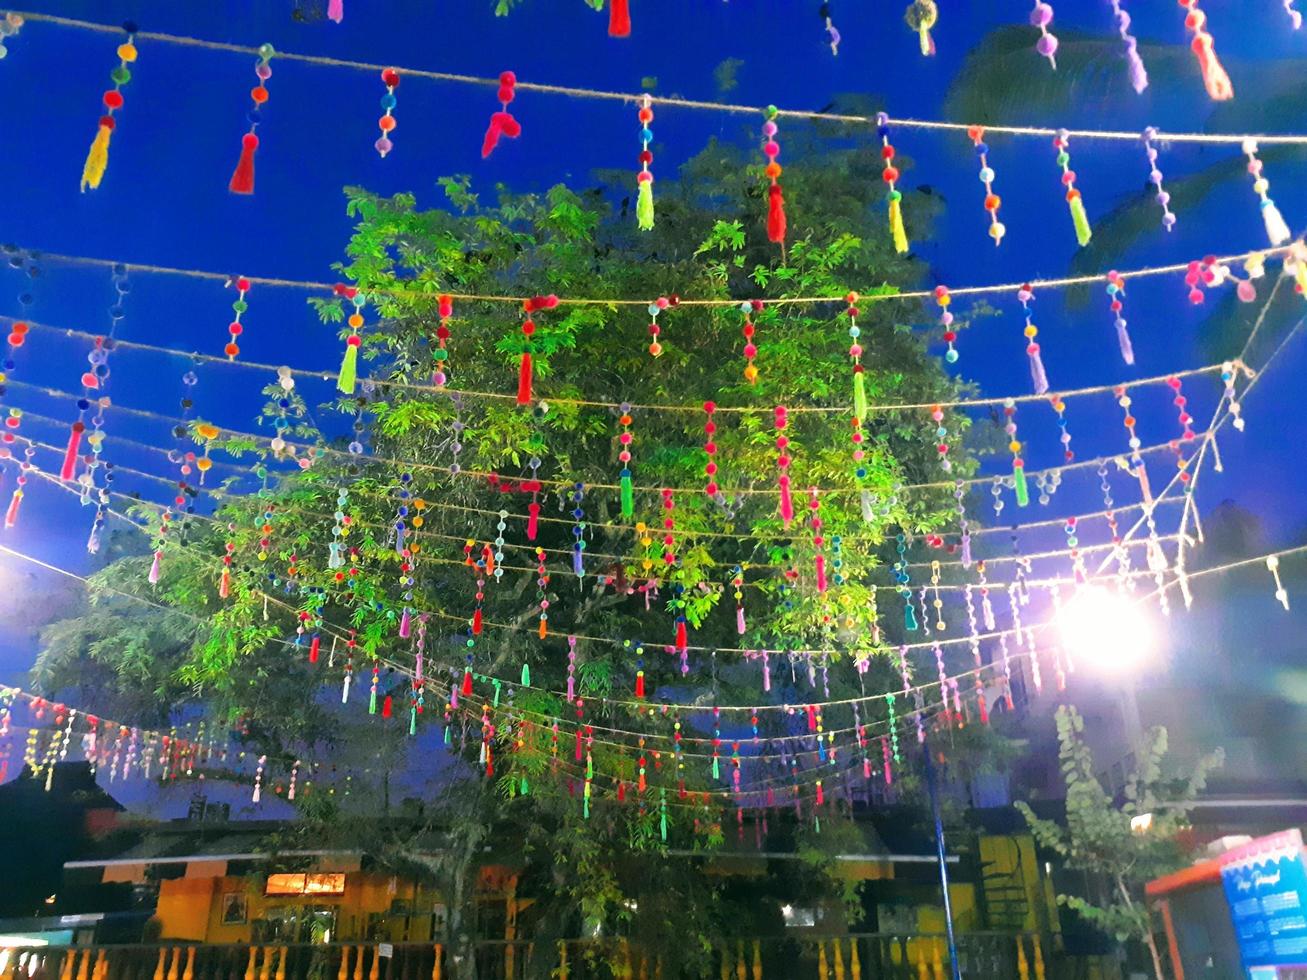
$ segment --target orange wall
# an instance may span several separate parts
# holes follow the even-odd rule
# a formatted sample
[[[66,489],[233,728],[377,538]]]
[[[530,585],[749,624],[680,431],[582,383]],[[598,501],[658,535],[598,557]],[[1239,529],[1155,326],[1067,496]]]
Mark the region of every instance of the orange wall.
[[[220,878],[183,878],[161,881],[156,913],[162,925],[161,938],[203,941],[207,939],[210,911],[215,891],[215,884]]]

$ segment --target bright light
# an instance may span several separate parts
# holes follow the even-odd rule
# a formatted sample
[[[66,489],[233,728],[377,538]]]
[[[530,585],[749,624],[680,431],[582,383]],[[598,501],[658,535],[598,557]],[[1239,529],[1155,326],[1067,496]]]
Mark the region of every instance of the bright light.
[[[1151,621],[1135,601],[1095,586],[1088,586],[1079,590],[1062,608],[1057,618],[1065,651],[1076,666],[1108,674],[1129,673],[1151,657],[1153,650],[1153,631]]]

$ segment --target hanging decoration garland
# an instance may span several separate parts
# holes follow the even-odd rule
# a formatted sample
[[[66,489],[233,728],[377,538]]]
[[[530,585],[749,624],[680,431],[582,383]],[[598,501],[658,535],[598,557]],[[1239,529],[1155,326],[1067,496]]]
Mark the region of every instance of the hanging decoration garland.
[[[1043,395],[1048,391],[1049,383],[1042,359],[1040,344],[1035,340],[1039,330],[1033,323],[1033,314],[1030,305],[1034,298],[1034,293],[1026,283],[1018,290],[1017,297],[1022,306],[1025,323],[1023,334],[1027,341],[1026,352],[1028,356],[1034,391],[1035,395]]]
[[[637,115],[641,128],[640,132],[641,150],[638,156],[640,168],[637,174],[637,198],[636,209],[637,225],[640,230],[648,231],[653,229],[655,223],[653,189],[653,175],[650,167],[653,157],[650,147],[653,137],[650,125],[654,117],[651,97],[647,94],[642,97]]]
[[[0,17],[0,61],[8,55],[8,49],[4,41],[17,35],[25,21],[23,16],[15,12],[9,12]],[[0,779],[4,778],[0,772]]]
[[[776,161],[780,151],[779,143],[776,139],[778,109],[773,105],[768,105],[764,112],[766,118],[762,126],[763,144],[763,151],[768,161],[763,172],[769,181],[768,193],[767,235],[771,242],[783,245],[786,235],[786,220],[782,187],[779,181],[783,167]]]
[[[785,432],[788,425],[787,409],[783,406],[777,406],[774,413],[774,427],[777,434],[775,444],[778,451],[777,462],[778,474],[779,514],[784,528],[788,529],[794,516],[789,469],[792,461],[788,449],[790,442]]]
[[[1125,284],[1119,273],[1113,270],[1107,273],[1107,282],[1106,291],[1109,298],[1109,308],[1113,316],[1113,322],[1121,355],[1125,364],[1131,365],[1135,363],[1132,343],[1127,329],[1128,324],[1123,314],[1123,302],[1125,294]]]
[[[705,436],[704,450],[706,457],[704,468],[705,482],[704,491],[708,498],[717,502],[724,502],[724,497],[720,492],[718,480],[718,465],[716,458],[718,447],[715,440],[717,427],[714,417],[716,410],[716,403],[707,400],[702,406],[706,417],[703,428]]]
[[[1091,241],[1092,233],[1087,214],[1080,192],[1075,186],[1076,174],[1069,166],[1069,132],[1065,129],[1060,129],[1052,144],[1057,151],[1056,161],[1062,171],[1061,182],[1066,189],[1065,197],[1069,207],[1079,246],[1085,247]]]
[[[559,298],[555,295],[531,297],[523,302],[523,310],[525,317],[521,327],[523,338],[523,347],[519,367],[519,375],[516,399],[518,405],[528,405],[532,399],[534,336],[536,325],[531,316],[534,312],[557,308]]]
[[[1199,0],[1178,0],[1180,6],[1186,10],[1185,27],[1192,35],[1191,47],[1198,62],[1206,90],[1210,98],[1216,101],[1224,101],[1234,98],[1233,85],[1214,51],[1214,39],[1206,29],[1206,15],[1198,6]]]
[[[273,73],[269,62],[276,52],[273,46],[266,43],[259,47],[259,59],[255,64],[256,85],[250,92],[252,106],[247,115],[249,129],[242,138],[240,158],[229,182],[229,192],[240,194],[254,194],[255,185],[254,155],[260,143],[256,131],[262,119],[262,108],[269,98],[266,83]]]
[[[361,332],[364,322],[362,310],[366,303],[366,296],[355,287],[337,283],[334,291],[337,296],[347,300],[354,306],[346,321],[351,333],[346,337],[346,346],[337,379],[337,390],[346,395],[352,395],[356,387],[359,349],[362,343]]]
[[[1253,181],[1253,189],[1259,199],[1259,205],[1269,240],[1273,246],[1282,245],[1290,240],[1292,234],[1280,211],[1269,196],[1269,182],[1263,175],[1263,163],[1258,157],[1258,142],[1250,139],[1242,143],[1242,150],[1248,159],[1247,170]]]
[[[1141,137],[1150,169],[1148,176],[1149,180],[1156,189],[1155,199],[1162,209],[1162,225],[1168,233],[1174,228],[1178,217],[1169,209],[1171,196],[1163,187],[1163,175],[1157,165],[1158,151],[1152,142],[1160,137],[1158,131],[1155,127],[1149,126],[1143,132]]]
[[[988,233],[997,248],[1000,244],[1006,232],[1005,226],[998,218],[998,212],[1002,199],[993,191],[994,171],[990,166],[987,157],[990,148],[984,141],[984,126],[971,126],[966,129],[980,163],[979,179],[985,187],[985,194],[983,205],[990,222]]]
[[[238,295],[236,301],[232,304],[233,318],[228,327],[230,339],[224,347],[224,352],[230,361],[234,361],[241,351],[236,339],[242,334],[244,329],[241,318],[248,309],[246,297],[251,285],[250,281],[242,276],[228,281],[228,285],[236,289]]]
[[[936,55],[936,47],[930,32],[938,21],[938,8],[935,0],[913,0],[905,10],[904,19],[907,26],[918,35],[921,54],[926,57]]]
[[[399,72],[393,68],[386,68],[379,74],[386,90],[379,102],[384,113],[377,122],[381,135],[373,145],[383,160],[393,148],[393,143],[390,137],[397,124],[394,113],[397,102],[395,91],[400,82]]]
[[[1022,446],[1017,438],[1016,411],[1015,401],[1009,398],[1004,402],[1003,413],[1006,420],[1004,428],[1009,438],[1008,450],[1013,454],[1012,465],[1013,469],[1012,477],[1017,505],[1023,508],[1029,504],[1028,488],[1024,464],[1020,454]]]
[[[517,120],[508,111],[508,107],[515,97],[516,75],[511,71],[504,71],[499,77],[498,99],[501,104],[501,109],[492,115],[483,140],[481,155],[483,159],[488,158],[498,144],[501,137],[516,138],[521,135],[521,127]]]
[[[1029,18],[1031,25],[1039,29],[1040,36],[1036,43],[1035,47],[1038,53],[1047,59],[1051,67],[1056,70],[1056,62],[1055,55],[1059,45],[1056,36],[1051,33],[1048,28],[1053,19],[1054,11],[1050,4],[1037,0],[1032,9]]]
[[[1136,93],[1141,93],[1148,87],[1148,76],[1142,59],[1138,52],[1138,40],[1130,33],[1131,17],[1122,4],[1123,0],[1109,0],[1113,11],[1114,24],[1123,42],[1125,49],[1130,81]]]
[[[450,337],[449,321],[452,317],[453,309],[452,297],[448,294],[441,294],[438,298],[438,312],[439,322],[436,330],[437,346],[433,353],[434,367],[432,375],[432,385],[441,389],[448,382],[448,341]]]
[[[877,114],[877,132],[882,144],[881,155],[883,162],[882,180],[888,188],[887,195],[888,218],[892,242],[897,253],[904,254],[910,249],[903,221],[901,200],[902,196],[896,185],[901,173],[893,163],[896,151],[889,141],[888,115],[882,112]]]
[[[113,88],[105,91],[102,97],[105,113],[99,120],[97,131],[84,164],[80,185],[82,193],[88,188],[98,189],[107,168],[110,140],[116,125],[115,112],[123,106],[124,102],[121,90],[131,79],[130,67],[138,57],[134,41],[137,28],[133,22],[123,23],[123,30],[128,37],[118,47],[116,52],[121,62],[111,73]]]
[[[632,475],[630,465],[632,457],[631,446],[633,441],[631,407],[629,403],[622,403],[618,420],[621,427],[618,437],[620,448],[618,455],[622,468],[619,474],[619,488],[620,512],[623,518],[630,519],[634,514],[634,501]],[[532,519],[538,514],[539,504],[533,504]],[[534,539],[534,534],[530,534],[530,538]]]
[[[752,319],[752,314],[761,313],[765,305],[761,300],[745,301],[740,304],[740,310],[744,317],[744,323],[742,327],[742,334],[745,340],[743,351],[746,363],[743,373],[745,380],[751,384],[757,384],[759,372],[754,362],[758,352],[754,339],[756,332],[756,326]]]

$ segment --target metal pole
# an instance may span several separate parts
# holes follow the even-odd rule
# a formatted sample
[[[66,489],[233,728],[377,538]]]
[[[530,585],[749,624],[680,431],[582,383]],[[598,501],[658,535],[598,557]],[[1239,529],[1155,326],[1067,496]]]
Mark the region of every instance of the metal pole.
[[[926,782],[934,821],[936,845],[946,923],[947,941],[953,980],[962,980],[955,936],[945,852],[945,843],[933,761],[927,740],[923,738],[922,744]]]

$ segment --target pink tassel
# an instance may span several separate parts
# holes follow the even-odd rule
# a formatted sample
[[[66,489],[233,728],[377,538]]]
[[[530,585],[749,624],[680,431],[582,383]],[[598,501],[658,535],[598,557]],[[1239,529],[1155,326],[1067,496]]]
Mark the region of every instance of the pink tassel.
[[[771,689],[771,685],[769,663],[768,655],[764,652],[763,657],[763,690],[769,692]]]
[[[154,553],[153,561],[148,576],[148,580],[151,585],[156,584],[160,579],[162,551],[159,550]]]
[[[85,427],[84,422],[78,421],[72,424],[60,475],[63,480],[70,481],[74,478],[79,446]]]
[[[501,137],[516,138],[521,134],[521,126],[510,113],[503,111],[492,113],[491,119],[483,140],[482,157],[487,158],[497,146]]]
[[[819,779],[816,784],[816,805],[824,805],[824,796],[822,784]]]
[[[815,561],[817,588],[819,592],[823,593],[827,591],[827,581],[824,555],[819,554],[815,556]]]
[[[737,606],[737,620],[736,624],[737,628],[737,633],[740,635],[744,635],[746,631],[746,624],[743,606]]]
[[[1027,348],[1035,394],[1042,395],[1048,391],[1049,385],[1040,351],[1040,345],[1032,341]]]
[[[526,532],[526,536],[529,541],[535,541],[537,536],[540,507],[539,503],[532,501],[528,506],[528,519]]]
[[[411,619],[409,609],[405,607],[402,612],[398,633],[399,637],[406,639],[410,637],[411,633]]]
[[[790,488],[790,478],[786,475],[781,475],[778,480],[780,497],[780,513],[784,527],[788,528],[794,517],[794,511]]]
[[[338,24],[342,22],[344,13],[343,8],[343,0],[328,0],[327,13],[328,19]]]

